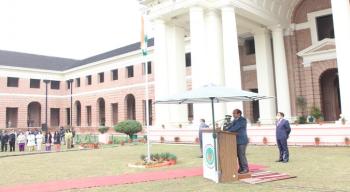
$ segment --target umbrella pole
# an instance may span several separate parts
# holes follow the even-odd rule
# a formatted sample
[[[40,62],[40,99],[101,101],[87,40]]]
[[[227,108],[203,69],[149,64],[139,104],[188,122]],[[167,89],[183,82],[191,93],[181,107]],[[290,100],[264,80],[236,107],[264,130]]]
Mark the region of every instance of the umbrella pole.
[[[213,127],[213,131],[214,147],[214,158],[215,170],[216,172],[218,168],[217,166],[217,162],[216,147],[216,143],[217,135],[215,125],[216,123],[215,122],[214,107],[214,97],[210,97],[211,101],[212,111],[212,117]]]

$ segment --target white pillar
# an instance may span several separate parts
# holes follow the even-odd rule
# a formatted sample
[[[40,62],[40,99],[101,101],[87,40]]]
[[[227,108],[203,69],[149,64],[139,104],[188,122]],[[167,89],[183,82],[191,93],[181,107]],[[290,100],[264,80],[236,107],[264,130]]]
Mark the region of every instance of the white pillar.
[[[272,28],[273,46],[275,73],[276,84],[277,104],[277,108],[279,112],[283,112],[284,113],[286,118],[289,119],[291,118],[291,107],[290,98],[288,74],[286,58],[285,51],[284,41],[283,30],[280,26],[275,26],[277,27]]]
[[[340,94],[341,100],[341,112],[349,124],[350,116],[350,90],[347,84],[350,82],[349,67],[350,56],[349,52],[350,48],[350,9],[349,0],[331,0],[332,7],[334,28],[335,34],[336,49],[337,59],[337,63],[339,79]]]
[[[271,41],[270,34],[268,30],[264,28],[259,28],[254,31],[254,35],[256,58],[256,66],[257,76],[258,90],[259,94],[266,96],[275,96],[274,79],[272,58]],[[266,99],[259,101],[259,111],[260,117],[259,119],[262,124],[271,124],[275,122],[276,108],[275,99]]]
[[[206,52],[205,56],[203,55],[206,59],[207,64],[209,67],[209,72],[206,74],[201,74],[206,76],[208,82],[218,85],[225,85],[225,77],[223,61],[223,54],[222,31],[222,27],[221,18],[218,10],[214,9],[209,9],[205,15],[206,37],[205,35],[206,43]],[[215,106],[215,120],[224,119],[226,112],[226,104],[222,103],[216,103]]]
[[[154,69],[155,83],[155,100],[163,98],[168,96],[169,91],[168,86],[168,76],[167,55],[166,32],[166,23],[162,20],[156,20],[154,23],[155,32],[154,37],[154,47],[155,63]],[[164,104],[156,104],[155,107],[156,121],[156,125],[161,125],[167,123],[169,120],[169,109],[168,105]]]
[[[190,25],[191,47],[191,51],[192,85],[192,89],[197,88],[204,85],[208,83],[208,77],[207,75],[210,71],[205,58],[206,53],[205,52],[205,38],[204,12],[203,8],[199,7],[192,7],[189,12],[190,16]],[[204,118],[208,123],[211,122],[210,109],[210,105],[206,104],[193,104],[194,118],[194,124],[199,124],[199,119]]]
[[[185,49],[184,36],[185,34],[184,29],[179,27],[174,24],[171,24],[167,33],[167,39],[168,49],[168,79],[169,95],[172,95],[186,91],[186,76]],[[187,105],[169,105],[170,113],[170,120],[169,118],[170,123],[178,125],[179,124],[187,123],[188,121]]]
[[[204,17],[203,8],[199,7],[192,7],[194,8],[190,8],[190,25],[191,47],[191,61],[192,67],[191,65],[192,71],[192,88],[197,88],[204,85],[208,83],[207,78],[204,74],[208,74],[209,73],[209,69],[205,60],[205,48],[204,29],[205,31],[204,22]]]
[[[236,17],[234,7],[225,7],[221,9],[222,18],[223,40],[223,55],[225,78],[225,84],[227,87],[231,87],[239,89],[242,89],[241,75],[241,71],[239,53],[238,37],[237,32]],[[242,102],[233,102],[227,104],[227,111],[226,113],[231,115],[232,111],[237,108],[243,110],[243,106]]]

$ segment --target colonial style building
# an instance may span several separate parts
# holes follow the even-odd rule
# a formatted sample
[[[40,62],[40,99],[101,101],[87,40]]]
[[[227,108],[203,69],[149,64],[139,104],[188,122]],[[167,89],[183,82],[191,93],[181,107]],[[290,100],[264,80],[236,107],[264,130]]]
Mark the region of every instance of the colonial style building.
[[[150,53],[147,57],[147,64],[142,56],[139,42],[82,60],[76,60],[4,51],[0,51],[0,128],[16,128],[39,127],[46,122],[50,128],[71,125],[76,128],[95,128],[101,125],[112,126],[125,119],[136,119],[145,123],[145,77],[149,80],[150,121],[152,125],[171,125],[184,123],[201,118],[210,119],[209,107],[205,105],[153,105],[155,100],[189,89],[212,83],[252,91],[276,98],[257,102],[216,104],[217,119],[221,119],[234,108],[242,108],[246,117],[253,123],[259,120],[263,124],[273,123],[276,112],[281,110],[290,119],[309,114],[312,106],[320,109],[326,121],[336,121],[341,113],[350,120],[350,90],[345,84],[350,81],[348,62],[350,62],[350,11],[349,0],[163,0],[142,0],[147,19],[153,24],[153,39],[148,43]],[[146,66],[149,74],[144,74]]]

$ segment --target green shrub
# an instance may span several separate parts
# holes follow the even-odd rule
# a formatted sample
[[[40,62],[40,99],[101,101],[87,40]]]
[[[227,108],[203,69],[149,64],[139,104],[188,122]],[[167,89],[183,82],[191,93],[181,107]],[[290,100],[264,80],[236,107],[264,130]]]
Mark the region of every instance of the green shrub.
[[[298,119],[298,123],[301,124],[305,124],[307,119],[306,118],[303,114],[302,116],[299,116]]]
[[[142,127],[141,123],[135,120],[126,120],[124,121],[123,121],[114,126],[115,131],[118,132],[123,133],[129,136],[130,139],[134,138],[131,136],[141,131],[142,131]]]
[[[314,106],[312,108],[311,106],[310,113],[315,119],[320,119],[322,115],[321,111],[318,107]]]
[[[102,134],[106,133],[109,129],[109,127],[105,126],[100,126],[98,129],[98,131]]]

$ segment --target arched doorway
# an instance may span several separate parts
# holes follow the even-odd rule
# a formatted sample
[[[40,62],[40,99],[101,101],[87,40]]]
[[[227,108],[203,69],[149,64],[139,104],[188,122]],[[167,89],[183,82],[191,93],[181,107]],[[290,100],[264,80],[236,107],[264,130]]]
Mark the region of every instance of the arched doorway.
[[[322,111],[324,116],[324,120],[327,121],[334,121],[338,119],[339,119],[340,111],[341,107],[340,100],[339,81],[337,69],[333,68],[334,69],[329,69],[324,72],[320,75],[320,83],[321,97]]]
[[[27,115],[27,126],[30,127],[40,127],[41,125],[41,104],[38,102],[32,102],[28,104]]]
[[[81,105],[80,101],[76,101],[75,104],[76,118],[76,126],[81,126]]]
[[[97,111],[98,116],[98,124],[104,126],[105,126],[105,100],[103,98],[99,98],[97,101],[97,104],[98,108],[97,106],[98,112]]]
[[[125,102],[127,107],[126,108],[127,119],[132,120],[136,120],[136,116],[135,103],[135,99],[134,95],[130,94],[128,94],[125,98]]]

